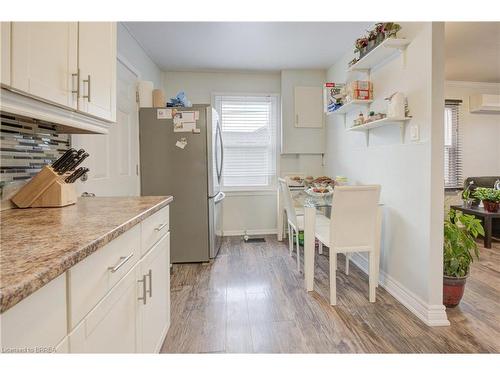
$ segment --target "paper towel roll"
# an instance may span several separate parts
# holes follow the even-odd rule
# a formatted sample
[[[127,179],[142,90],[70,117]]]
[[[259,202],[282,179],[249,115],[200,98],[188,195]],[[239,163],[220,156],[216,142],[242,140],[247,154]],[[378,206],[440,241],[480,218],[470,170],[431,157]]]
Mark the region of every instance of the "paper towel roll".
[[[162,108],[166,106],[165,94],[164,94],[163,90],[159,89],[155,89],[152,93],[153,97],[153,107],[157,108],[160,107]]]
[[[147,107],[153,107],[153,82],[149,81],[139,81],[138,85],[139,99],[139,106],[140,108]]]

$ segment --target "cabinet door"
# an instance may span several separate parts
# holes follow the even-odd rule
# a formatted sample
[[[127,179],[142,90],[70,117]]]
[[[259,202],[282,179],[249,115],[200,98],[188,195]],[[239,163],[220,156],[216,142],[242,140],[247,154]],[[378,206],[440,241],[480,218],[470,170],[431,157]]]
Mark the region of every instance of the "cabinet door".
[[[0,54],[1,58],[0,65],[0,83],[10,86],[11,82],[11,76],[10,78],[11,68],[11,57],[10,53],[11,41],[11,22],[0,22]]]
[[[137,327],[139,326],[137,302],[137,266],[129,272],[87,316],[75,329],[69,336],[70,353],[133,353],[137,351]]]
[[[11,86],[32,95],[57,104],[77,109],[77,96],[71,91],[76,90],[77,80],[73,74],[77,74],[77,22],[13,22],[11,30]]]
[[[158,352],[161,348],[162,343],[170,324],[170,233],[167,233],[152,249],[144,258],[140,264],[140,274],[139,278],[145,280],[145,290],[138,291],[141,298],[145,292],[145,300],[138,301],[141,311],[141,329],[140,338],[141,352],[148,353]]]
[[[295,127],[308,128],[323,128],[323,108],[322,87],[295,87],[295,98],[294,102],[295,112]]]
[[[80,83],[81,95],[79,101],[79,110],[103,119],[111,121],[116,121],[116,66],[117,62],[116,57],[117,50],[116,33],[116,23],[112,22],[79,22],[78,27],[78,66],[80,70]]]

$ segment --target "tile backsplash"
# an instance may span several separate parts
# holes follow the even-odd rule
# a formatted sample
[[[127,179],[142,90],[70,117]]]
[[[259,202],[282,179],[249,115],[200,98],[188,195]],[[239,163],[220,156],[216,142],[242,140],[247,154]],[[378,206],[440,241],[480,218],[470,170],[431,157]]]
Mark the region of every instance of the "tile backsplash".
[[[0,179],[2,208],[7,200],[45,165],[51,163],[55,160],[70,147],[70,136],[67,134],[59,134],[56,129],[56,125],[38,120],[18,116],[3,112],[0,112],[1,119],[0,136]]]

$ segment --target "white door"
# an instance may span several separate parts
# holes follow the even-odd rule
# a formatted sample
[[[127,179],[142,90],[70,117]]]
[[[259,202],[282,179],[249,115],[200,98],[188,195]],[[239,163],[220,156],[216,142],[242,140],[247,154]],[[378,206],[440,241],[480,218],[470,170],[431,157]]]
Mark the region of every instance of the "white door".
[[[141,262],[139,268],[140,272],[138,278],[144,280],[144,286],[145,300],[138,301],[140,306],[141,336],[141,351],[145,353],[150,353],[157,352],[161,349],[162,341],[170,323],[170,279],[169,275],[170,257],[170,233],[167,233],[153,248],[150,252]],[[140,290],[138,295],[143,296]]]
[[[13,22],[11,32],[11,83],[12,87],[57,104],[77,109],[77,95],[71,92],[77,88],[77,37],[78,26],[76,22]]]
[[[76,148],[83,148],[91,155],[84,163],[90,170],[87,181],[77,183],[77,189],[79,193],[86,192],[93,193],[99,196],[138,196],[140,191],[139,166],[138,108],[136,100],[137,75],[118,60],[117,65],[117,123],[110,126],[108,135],[72,135],[72,145]]]
[[[116,121],[116,22],[78,22],[78,66],[80,70],[80,88],[81,92],[79,106],[79,110],[110,121]]]
[[[137,268],[133,268],[85,318],[75,329],[69,336],[69,345],[71,353],[135,353],[137,350],[137,342],[139,318],[137,304]]]

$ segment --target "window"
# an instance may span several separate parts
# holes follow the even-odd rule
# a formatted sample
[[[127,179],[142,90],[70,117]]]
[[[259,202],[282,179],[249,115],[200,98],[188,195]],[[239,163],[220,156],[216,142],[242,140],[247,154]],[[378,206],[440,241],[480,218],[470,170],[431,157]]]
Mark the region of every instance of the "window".
[[[461,101],[455,100],[445,100],[444,128],[444,168],[445,188],[452,189],[462,188],[463,183],[462,178],[462,154],[459,130],[459,117]]]
[[[257,96],[235,96],[215,95],[215,107],[220,117],[224,147],[224,159],[222,185],[225,190],[258,190],[271,189],[275,188],[276,174],[276,133],[278,118],[278,99],[277,95]]]

